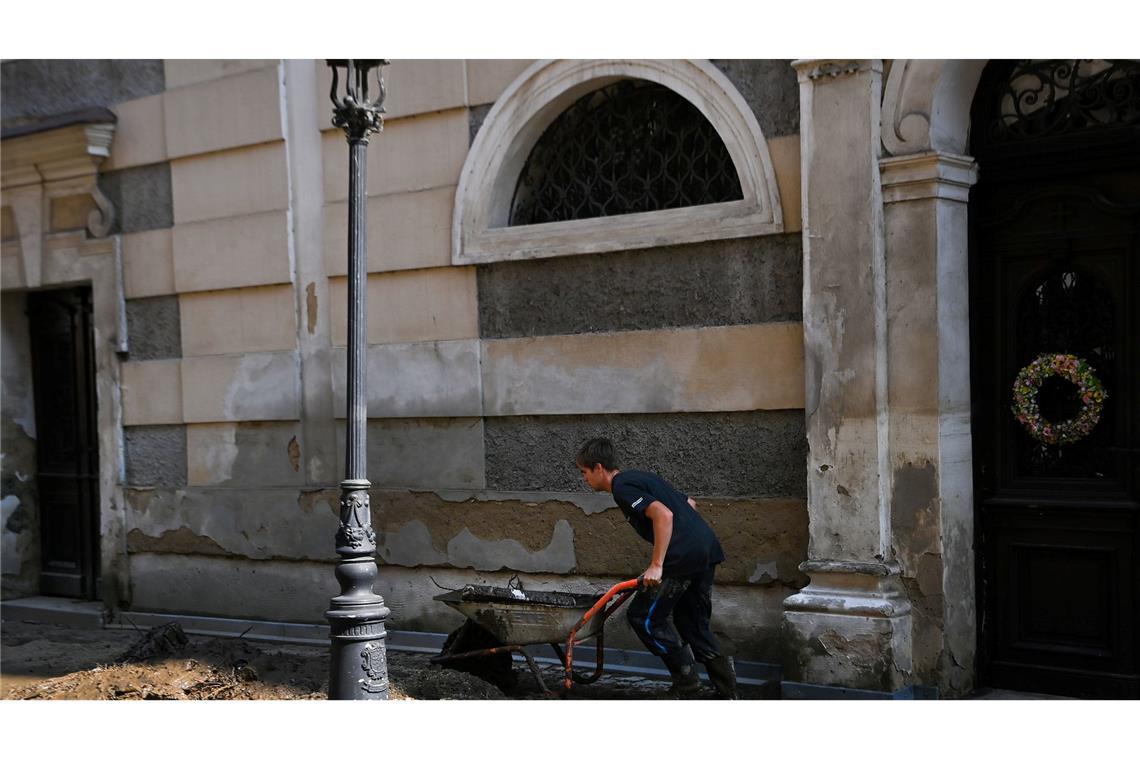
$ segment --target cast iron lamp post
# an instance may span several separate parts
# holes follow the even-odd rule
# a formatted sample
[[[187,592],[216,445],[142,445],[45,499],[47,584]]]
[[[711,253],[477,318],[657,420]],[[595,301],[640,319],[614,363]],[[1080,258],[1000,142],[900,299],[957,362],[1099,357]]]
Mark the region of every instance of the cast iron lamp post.
[[[369,134],[382,131],[385,91],[381,67],[388,64],[388,60],[327,60],[333,75],[330,97],[334,107],[333,125],[344,129],[349,146],[347,414],[346,473],[341,485],[340,526],[335,539],[339,558],[335,572],[341,591],[325,614],[331,629],[329,699],[387,699],[389,690],[385,644],[386,632],[384,622],[390,612],[372,586],[378,571],[374,556],[376,544],[371,522],[369,496],[370,483],[366,478],[366,399],[364,395],[366,372],[365,346],[366,326],[366,153]],[[376,99],[369,100],[369,74],[375,69]],[[344,89],[338,87],[343,69]]]

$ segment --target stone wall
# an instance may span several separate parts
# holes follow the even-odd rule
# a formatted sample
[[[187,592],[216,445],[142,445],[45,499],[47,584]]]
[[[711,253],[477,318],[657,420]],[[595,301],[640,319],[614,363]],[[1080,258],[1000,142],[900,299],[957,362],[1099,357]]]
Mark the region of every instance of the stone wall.
[[[757,116],[772,153],[783,203],[784,234],[529,262],[452,266],[452,202],[470,142],[499,96],[529,61],[395,61],[390,68],[386,126],[368,150],[368,472],[382,568],[377,588],[392,610],[389,628],[447,631],[457,622],[431,595],[476,579],[501,583],[518,572],[529,588],[596,589],[644,570],[650,549],[625,526],[608,495],[587,493],[571,461],[578,443],[591,434],[608,434],[618,442],[626,466],[659,470],[696,498],[725,545],[728,560],[719,571],[715,626],[731,650],[749,659],[777,659],[782,599],[808,581],[796,568],[807,555],[796,79],[786,61],[717,61]],[[122,489],[131,582],[123,607],[318,622],[336,588],[332,572],[337,484],[343,470],[347,152],[343,135],[330,126],[326,67],[307,61],[166,61],[163,89],[114,105],[120,124],[101,185],[119,206],[129,350],[122,365],[124,463]]]

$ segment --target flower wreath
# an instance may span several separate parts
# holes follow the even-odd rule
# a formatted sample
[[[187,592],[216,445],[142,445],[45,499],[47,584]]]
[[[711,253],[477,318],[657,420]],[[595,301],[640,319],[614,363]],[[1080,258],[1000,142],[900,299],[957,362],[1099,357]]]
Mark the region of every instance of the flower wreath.
[[[1089,364],[1084,360],[1069,354],[1043,354],[1020,371],[1014,383],[1012,412],[1032,437],[1047,444],[1060,445],[1071,444],[1087,436],[1099,422],[1105,400],[1108,395]],[[1038,391],[1043,381],[1052,374],[1067,380],[1076,385],[1083,407],[1077,417],[1061,422],[1050,422],[1042,417],[1037,400]]]

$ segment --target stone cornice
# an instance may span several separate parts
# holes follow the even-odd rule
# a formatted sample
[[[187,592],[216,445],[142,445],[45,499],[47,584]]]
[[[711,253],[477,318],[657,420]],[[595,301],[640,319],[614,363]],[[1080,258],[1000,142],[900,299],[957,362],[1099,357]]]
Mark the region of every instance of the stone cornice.
[[[890,203],[933,198],[967,202],[969,190],[977,181],[977,165],[971,157],[931,151],[913,155],[885,158],[879,161],[884,203]]]
[[[71,124],[61,128],[4,139],[0,167],[2,171],[2,186],[6,189],[25,185],[95,174],[102,161],[109,156],[115,125],[111,123]]]
[[[796,69],[799,83],[811,82],[818,84],[825,84],[840,78],[868,71],[882,73],[882,59],[801,59],[792,62],[792,66]]]
[[[44,283],[45,253],[51,233],[50,222],[52,206],[56,199],[70,195],[89,194],[96,205],[88,215],[86,227],[92,238],[102,238],[109,234],[114,218],[114,207],[98,186],[98,168],[109,155],[115,128],[114,123],[105,121],[80,121],[33,131],[23,131],[4,137],[0,157],[0,186],[3,190],[3,205],[10,208],[18,233],[23,287],[39,287]]]

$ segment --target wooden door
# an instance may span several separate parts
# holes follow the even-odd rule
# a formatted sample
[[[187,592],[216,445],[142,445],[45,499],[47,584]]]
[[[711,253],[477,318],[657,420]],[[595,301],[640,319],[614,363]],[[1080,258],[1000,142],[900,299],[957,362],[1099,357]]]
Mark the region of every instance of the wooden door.
[[[90,599],[97,598],[99,585],[98,452],[91,295],[87,288],[29,293],[27,310],[30,323],[37,436],[37,456],[41,546],[41,593]]]
[[[978,538],[979,681],[995,687],[1088,697],[1140,697],[1140,562],[1140,477],[1140,381],[1140,65],[1123,62],[991,62],[983,76],[972,113],[971,148],[979,163],[979,181],[971,193],[971,311],[976,523]],[[1073,382],[1054,375],[1043,380],[1035,393],[1041,417],[1028,423],[1014,416],[1014,385],[1021,371],[1041,356],[1072,355],[1084,361],[1108,394],[1094,425],[1061,442],[1043,426],[1076,418],[1086,406]]]

